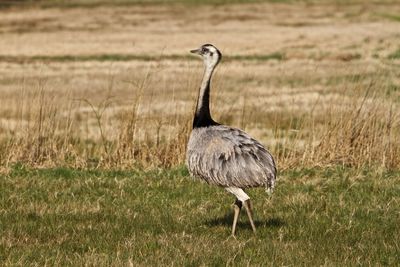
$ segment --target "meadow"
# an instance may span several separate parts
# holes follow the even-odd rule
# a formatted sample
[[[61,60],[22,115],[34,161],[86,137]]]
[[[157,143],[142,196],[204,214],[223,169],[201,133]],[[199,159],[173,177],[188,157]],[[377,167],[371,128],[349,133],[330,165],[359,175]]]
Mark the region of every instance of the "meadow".
[[[346,168],[318,168],[289,171],[280,174],[279,187],[270,199],[262,189],[250,191],[253,201],[258,232],[254,236],[245,213],[240,217],[236,239],[230,236],[233,197],[222,190],[188,179],[187,169],[180,167],[167,170],[137,171],[83,171],[60,168],[45,170],[29,170],[21,166],[16,166],[7,176],[1,176],[1,241],[0,259],[3,266],[213,266],[370,266],[396,266],[400,259],[399,241],[400,231],[398,225],[400,219],[399,196],[400,172],[389,171],[378,173],[370,170],[358,171]]]
[[[58,1],[0,2],[0,174],[1,192],[0,263],[7,265],[179,265],[197,266],[206,265],[394,265],[400,261],[399,229],[395,226],[399,221],[400,137],[400,4],[396,1],[214,1],[106,1],[102,0]],[[270,199],[262,190],[249,191],[254,200],[259,233],[253,236],[243,215],[236,239],[229,238],[233,198],[222,190],[191,180],[184,166],[185,152],[203,66],[200,59],[188,52],[204,43],[212,43],[222,51],[223,57],[212,82],[211,111],[216,121],[243,129],[262,142],[275,156],[279,171],[277,191]]]

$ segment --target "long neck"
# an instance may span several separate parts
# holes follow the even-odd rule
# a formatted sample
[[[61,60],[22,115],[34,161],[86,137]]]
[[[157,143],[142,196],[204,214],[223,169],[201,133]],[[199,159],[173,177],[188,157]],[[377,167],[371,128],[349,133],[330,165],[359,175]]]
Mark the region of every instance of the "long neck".
[[[205,127],[218,124],[211,117],[209,105],[210,91],[210,85],[211,79],[214,69],[216,65],[207,65],[205,70],[199,91],[199,96],[197,102],[195,114],[193,124],[193,128]]]

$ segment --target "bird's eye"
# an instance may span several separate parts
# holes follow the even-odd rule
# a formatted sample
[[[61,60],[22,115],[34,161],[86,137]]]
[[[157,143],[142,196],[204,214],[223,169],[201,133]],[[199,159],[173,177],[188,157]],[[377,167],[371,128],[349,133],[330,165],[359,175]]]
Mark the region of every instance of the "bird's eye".
[[[203,47],[202,49],[202,53],[206,53],[207,51],[207,49]]]

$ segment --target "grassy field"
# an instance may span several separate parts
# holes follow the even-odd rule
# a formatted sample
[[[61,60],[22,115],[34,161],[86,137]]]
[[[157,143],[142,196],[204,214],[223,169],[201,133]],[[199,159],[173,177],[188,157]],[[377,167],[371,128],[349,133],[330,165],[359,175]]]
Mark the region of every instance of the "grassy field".
[[[279,185],[273,197],[269,198],[263,190],[250,190],[254,205],[258,235],[253,235],[246,216],[242,213],[236,239],[230,237],[233,197],[225,191],[190,179],[185,168],[180,167],[169,170],[137,171],[81,171],[63,168],[32,170],[17,166],[9,174],[0,176],[1,193],[0,210],[0,265],[69,266],[224,266],[262,265],[275,266],[368,266],[397,265],[400,260],[400,202],[400,172],[379,172],[365,169],[361,172],[346,168],[303,169],[287,171],[280,174]]]
[[[260,1],[192,0],[117,0],[84,0],[58,1],[0,1],[0,265],[119,266],[244,266],[316,266],[397,265],[400,260],[400,188],[400,16],[399,1],[283,0]],[[270,198],[261,190],[249,191],[254,203],[258,233],[253,235],[244,214],[241,218],[236,240],[230,236],[233,197],[221,189],[191,180],[183,166],[187,140],[191,129],[192,117],[203,66],[199,58],[190,55],[189,50],[211,42],[222,51],[223,57],[212,82],[211,111],[216,121],[243,129],[267,146],[276,159],[279,171],[276,193]]]
[[[397,2],[353,1],[262,1],[225,4],[221,1],[200,4],[195,1],[168,1],[140,4],[136,1],[94,1],[23,1],[1,9],[0,24],[0,171],[7,172],[14,163],[21,163],[33,167],[112,168],[129,169],[133,166],[168,168],[183,164],[185,150],[202,70],[200,59],[190,55],[188,51],[204,43],[213,43],[223,52],[223,58],[213,81],[211,111],[217,121],[244,129],[268,147],[275,156],[280,168],[344,165],[356,167],[400,168],[400,117],[399,19],[400,6]]]

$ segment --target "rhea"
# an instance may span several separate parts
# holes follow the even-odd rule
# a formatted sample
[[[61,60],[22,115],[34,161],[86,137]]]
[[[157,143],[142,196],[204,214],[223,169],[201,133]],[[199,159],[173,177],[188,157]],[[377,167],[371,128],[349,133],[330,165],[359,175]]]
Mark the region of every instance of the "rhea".
[[[276,174],[276,167],[273,157],[263,145],[243,131],[239,129],[223,125],[213,120],[211,116],[209,107],[211,80],[214,71],[221,59],[222,55],[220,51],[214,46],[210,44],[206,44],[198,48],[189,52],[199,55],[203,58],[205,68],[199,91],[193,123],[192,131],[188,143],[186,158],[186,164],[191,175],[199,178],[210,184],[222,187],[232,194],[236,197],[234,204],[234,215],[232,227],[232,235],[235,235],[239,213],[244,206],[253,231],[256,232],[256,228],[253,220],[252,209],[250,198],[243,189],[258,187],[265,187],[267,192],[272,192],[275,186]]]

